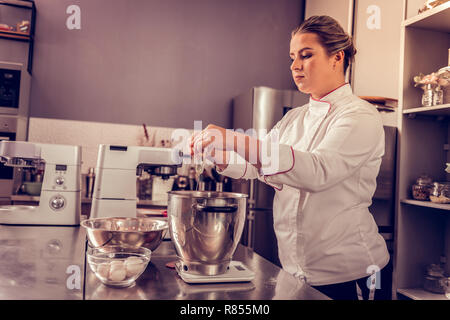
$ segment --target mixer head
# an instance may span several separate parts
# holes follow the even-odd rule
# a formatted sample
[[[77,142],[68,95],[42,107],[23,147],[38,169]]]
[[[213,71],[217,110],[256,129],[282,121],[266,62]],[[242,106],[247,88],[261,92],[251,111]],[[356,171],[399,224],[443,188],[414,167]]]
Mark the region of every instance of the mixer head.
[[[163,180],[167,180],[168,179],[172,176],[177,175],[177,169],[180,165],[158,165],[142,164],[138,166],[137,171],[137,175],[141,175],[143,170],[144,171],[145,171],[152,175],[160,176]]]
[[[1,158],[0,162],[4,164],[6,166],[15,167],[30,168],[34,168],[39,166],[41,162],[40,160],[35,159],[31,159],[15,157],[7,157],[1,156]]]

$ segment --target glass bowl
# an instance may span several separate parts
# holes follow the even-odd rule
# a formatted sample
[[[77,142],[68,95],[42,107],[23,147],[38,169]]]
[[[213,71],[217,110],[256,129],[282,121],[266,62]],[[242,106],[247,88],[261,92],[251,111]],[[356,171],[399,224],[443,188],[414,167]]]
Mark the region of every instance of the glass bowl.
[[[93,248],[89,248],[87,252],[87,260],[90,267],[96,276],[103,284],[114,287],[127,287],[132,285],[146,269],[151,257],[151,250],[144,247],[137,248],[135,247],[113,246],[104,246],[106,247]]]

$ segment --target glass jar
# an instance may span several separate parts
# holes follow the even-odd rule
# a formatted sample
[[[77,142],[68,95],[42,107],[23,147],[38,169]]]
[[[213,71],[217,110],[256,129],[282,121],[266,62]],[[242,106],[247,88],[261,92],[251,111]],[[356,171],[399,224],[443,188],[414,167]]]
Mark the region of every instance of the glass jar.
[[[445,280],[446,279],[444,270],[443,269],[440,265],[435,264],[431,264],[426,267],[426,272],[424,278],[423,286],[425,290],[430,292],[442,294],[445,294],[445,289],[443,280]]]
[[[442,88],[439,86],[438,85],[434,91],[433,96],[433,105],[440,105],[444,104],[443,100],[444,94]]]
[[[442,203],[447,204],[445,203],[450,203],[450,182],[434,182],[430,192],[430,201],[436,203]]]
[[[449,299],[450,299],[450,277],[446,277],[448,278],[444,278],[442,281],[445,291],[446,298]]]
[[[431,84],[428,84],[422,87],[422,88],[424,91],[422,95],[422,106],[427,107],[432,106],[433,104],[434,90]]]
[[[421,200],[424,201],[429,200],[430,193],[431,189],[431,185],[432,179],[426,175],[423,175],[417,179],[415,184],[412,185],[412,193],[413,199],[417,200]]]

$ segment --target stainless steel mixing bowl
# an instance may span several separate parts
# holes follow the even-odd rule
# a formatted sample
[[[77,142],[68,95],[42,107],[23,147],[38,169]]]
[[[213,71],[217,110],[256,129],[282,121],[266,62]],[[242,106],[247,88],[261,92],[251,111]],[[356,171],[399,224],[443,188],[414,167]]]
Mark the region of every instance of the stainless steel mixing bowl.
[[[184,271],[188,273],[206,275],[216,275],[224,273],[227,269],[241,237],[245,221],[247,195],[238,193],[193,191],[173,191],[169,193],[168,209],[169,227],[171,236]]]
[[[140,217],[136,218],[110,217],[108,218],[98,218],[85,220],[81,222],[81,226],[85,227],[87,232],[87,236],[89,243],[92,247],[99,247],[109,245],[118,245],[132,247],[145,247],[153,251],[159,246],[165,235],[168,229],[168,224],[166,220],[155,218],[144,218]]]

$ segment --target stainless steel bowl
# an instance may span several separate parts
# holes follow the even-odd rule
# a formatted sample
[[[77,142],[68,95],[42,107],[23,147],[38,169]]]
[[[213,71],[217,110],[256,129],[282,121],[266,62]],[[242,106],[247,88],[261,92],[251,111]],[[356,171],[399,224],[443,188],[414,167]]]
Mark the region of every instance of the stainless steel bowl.
[[[237,193],[215,192],[173,191],[169,193],[168,210],[169,230],[184,272],[205,275],[216,275],[225,273],[240,240],[245,222],[247,195]]]
[[[81,222],[81,226],[86,228],[89,244],[93,247],[100,247],[108,245],[118,245],[130,247],[144,247],[154,251],[159,246],[165,235],[168,229],[168,222],[162,219],[152,218],[144,218],[140,217],[136,218],[111,217],[109,218],[98,218],[85,220]]]

